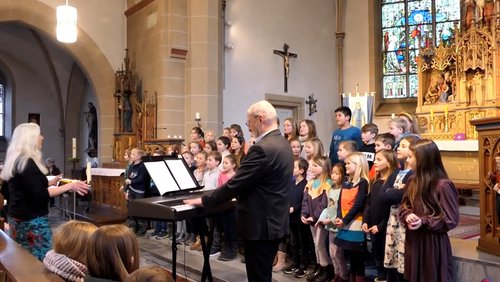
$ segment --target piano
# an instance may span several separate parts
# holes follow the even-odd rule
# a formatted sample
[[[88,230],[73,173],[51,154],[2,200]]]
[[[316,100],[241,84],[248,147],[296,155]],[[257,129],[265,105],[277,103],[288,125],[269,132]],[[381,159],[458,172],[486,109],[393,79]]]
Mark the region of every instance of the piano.
[[[128,212],[129,216],[153,219],[158,219],[168,221],[176,221],[196,218],[208,216],[235,208],[235,201],[229,201],[213,209],[209,209],[202,207],[197,207],[190,205],[183,204],[183,200],[193,198],[202,197],[206,195],[210,195],[213,191],[197,191],[189,193],[165,196],[161,196],[134,200],[129,203]]]
[[[176,235],[176,221],[189,219],[205,221],[205,217],[209,217],[209,234],[204,234],[200,234],[201,238],[208,235],[208,242],[201,240],[204,260],[201,281],[213,281],[209,260],[210,248],[212,244],[214,231],[213,220],[210,216],[219,213],[225,212],[235,208],[236,204],[236,199],[226,202],[212,209],[183,204],[183,199],[195,198],[210,194],[214,191],[196,191],[188,193],[139,199],[130,201],[127,215],[135,217],[163,220],[173,222],[172,227],[172,233]],[[173,236],[172,245],[172,274],[175,281],[176,279],[176,270],[177,244],[175,236]]]

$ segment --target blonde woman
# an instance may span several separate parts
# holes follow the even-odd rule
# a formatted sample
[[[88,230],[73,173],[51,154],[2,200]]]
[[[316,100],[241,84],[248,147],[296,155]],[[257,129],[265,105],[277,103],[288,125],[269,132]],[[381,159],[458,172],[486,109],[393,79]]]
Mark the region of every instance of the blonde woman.
[[[40,127],[34,123],[22,123],[15,128],[7,151],[3,169],[0,176],[3,181],[1,192],[7,201],[7,215],[10,228],[10,235],[16,242],[29,251],[41,261],[45,255],[52,247],[51,242],[52,233],[48,221],[48,211],[49,199],[69,191],[73,191],[83,195],[89,191],[89,186],[83,181],[75,181],[62,186],[54,187],[62,176],[56,176],[49,182],[46,176],[48,172],[42,159],[41,150],[44,137],[40,134]]]

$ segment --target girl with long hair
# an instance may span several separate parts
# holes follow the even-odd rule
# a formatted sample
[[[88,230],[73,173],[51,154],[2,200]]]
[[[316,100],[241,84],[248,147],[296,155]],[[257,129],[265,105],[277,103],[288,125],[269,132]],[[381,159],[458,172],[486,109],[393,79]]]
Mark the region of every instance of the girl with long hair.
[[[86,277],[85,281],[97,281],[91,279],[94,278],[107,279],[113,281],[123,281],[133,272],[139,268],[139,248],[137,239],[133,231],[124,225],[109,225],[98,228],[90,238],[87,250],[87,266],[90,278]]]
[[[339,229],[336,237],[333,242],[345,251],[349,258],[350,264],[350,281],[364,281],[365,273],[364,258],[364,254],[366,250],[366,240],[364,232],[362,231],[363,211],[365,206],[365,202],[369,187],[368,180],[368,164],[366,159],[362,153],[358,152],[353,152],[346,157],[345,164],[347,177],[347,181],[343,183],[339,198],[339,205],[337,215],[334,223]]]
[[[451,244],[447,232],[457,226],[459,220],[458,201],[458,194],[454,185],[448,177],[443,165],[438,147],[432,140],[423,139],[410,146],[408,162],[415,170],[414,177],[409,184],[400,208],[400,220],[406,224],[407,229],[405,247],[405,269],[404,274],[406,281],[453,281]]]
[[[298,130],[296,122],[290,117],[289,117],[285,119],[283,123],[283,133],[285,138],[289,141],[298,137]]]
[[[362,228],[365,233],[369,234],[372,244],[372,255],[374,259],[377,271],[377,279],[380,281],[386,281],[386,270],[383,265],[384,261],[385,247],[386,229],[390,211],[390,205],[385,204],[381,201],[381,197],[385,192],[385,186],[389,177],[397,168],[398,164],[393,150],[389,149],[383,149],[375,154],[374,166],[376,174],[375,179],[371,184],[363,216],[363,223]]]
[[[384,259],[384,266],[386,269],[387,281],[392,282],[399,282],[404,281],[403,272],[404,274],[404,258],[406,229],[404,225],[399,219],[399,209],[402,199],[414,170],[407,161],[410,145],[420,139],[416,136],[409,136],[402,139],[396,153],[398,162],[404,165],[391,174],[386,182],[385,188],[385,193],[381,194],[380,198],[382,203],[390,207],[389,217],[386,227],[385,252]]]
[[[329,258],[327,253],[325,241],[328,235],[328,231],[321,226],[315,226],[323,210],[328,207],[328,195],[333,183],[330,178],[331,166],[329,159],[323,156],[316,155],[311,158],[309,162],[309,166],[308,170],[311,171],[313,177],[306,185],[303,198],[301,216],[302,223],[310,226],[311,231],[315,247],[316,259],[320,266],[318,272],[315,271],[307,276],[307,281],[313,281],[319,277],[323,276],[323,280],[328,276],[333,274],[333,270],[329,262]]]

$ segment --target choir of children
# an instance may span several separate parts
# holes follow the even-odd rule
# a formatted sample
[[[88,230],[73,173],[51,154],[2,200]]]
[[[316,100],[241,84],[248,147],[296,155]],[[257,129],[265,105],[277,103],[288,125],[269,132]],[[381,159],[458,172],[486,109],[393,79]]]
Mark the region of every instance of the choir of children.
[[[297,278],[307,276],[307,281],[365,281],[365,253],[370,247],[377,271],[375,281],[449,281],[452,277],[450,265],[451,251],[446,231],[456,227],[458,220],[458,214],[456,190],[444,171],[438,148],[432,140],[420,140],[414,125],[412,116],[405,113],[390,121],[388,133],[379,133],[376,124],[365,124],[360,131],[350,125],[351,112],[347,107],[336,109],[336,119],[340,129],[333,134],[329,158],[325,155],[322,142],[317,137],[315,123],[311,120],[303,120],[298,125],[291,117],[284,121],[284,133],[290,144],[294,157],[294,181],[290,191],[290,235],[283,245],[281,259],[275,269]],[[225,136],[216,137],[210,130],[210,140],[202,141],[203,132],[194,127],[188,150],[182,151],[196,178],[207,190],[216,189],[234,175],[247,146],[240,125],[231,125]],[[103,278],[124,279],[137,268],[137,248],[134,239],[126,244],[129,250],[120,250],[112,245],[121,240],[117,236],[130,236],[131,232],[116,227],[96,231],[89,240],[87,255],[90,259],[81,259],[64,252],[56,255],[83,265],[78,277],[85,275]],[[221,254],[219,260],[231,260],[237,257],[236,217],[231,212],[219,215],[216,233],[224,234],[223,239],[217,239],[210,253]],[[130,199],[140,198],[145,188],[137,184],[135,179],[143,177],[146,173],[140,161],[143,152],[136,148],[131,152],[126,184]],[[110,256],[109,252],[120,252],[121,256],[115,256],[108,266],[95,255]],[[46,266],[57,273],[58,269],[51,266],[55,255],[54,251],[47,254]],[[144,231],[143,222],[135,222],[136,231],[140,236]],[[286,250],[290,252],[287,264],[283,266]],[[107,247],[99,243],[104,238],[108,239]],[[166,226],[162,225],[158,232],[164,234]]]

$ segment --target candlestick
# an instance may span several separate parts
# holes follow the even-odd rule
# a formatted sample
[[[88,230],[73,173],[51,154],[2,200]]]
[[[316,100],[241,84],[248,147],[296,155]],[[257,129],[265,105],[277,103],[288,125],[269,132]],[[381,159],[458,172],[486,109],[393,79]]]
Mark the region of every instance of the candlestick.
[[[431,133],[434,133],[435,130],[434,125],[434,111],[431,107],[430,112],[430,129]]]
[[[75,159],[76,157],[76,147],[77,143],[76,142],[76,138],[72,138],[72,158]]]
[[[86,167],[86,171],[87,183],[90,183],[91,181],[91,163],[89,162],[87,162]]]

